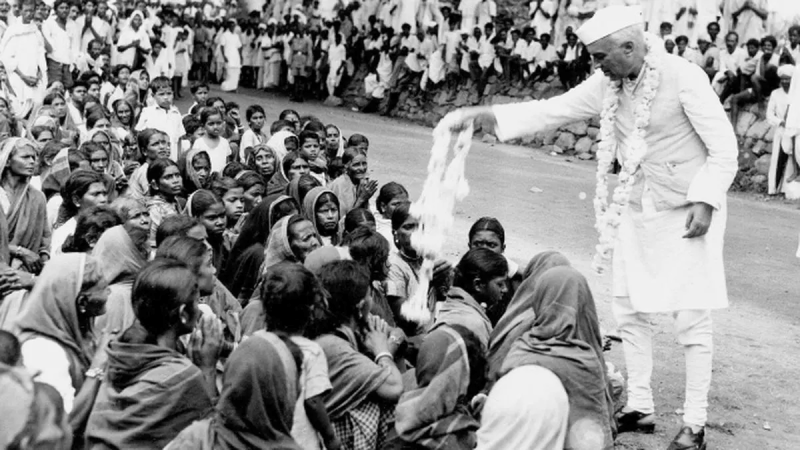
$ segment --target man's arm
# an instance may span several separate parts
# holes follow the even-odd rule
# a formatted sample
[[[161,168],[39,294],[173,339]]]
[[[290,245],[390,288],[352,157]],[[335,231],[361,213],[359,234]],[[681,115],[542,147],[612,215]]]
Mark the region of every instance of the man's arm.
[[[679,82],[679,98],[684,110],[694,129],[706,146],[708,153],[707,161],[691,182],[687,195],[687,200],[694,203],[705,203],[716,209],[720,208],[738,169],[738,146],[732,125],[712,88],[707,83],[707,76],[697,66],[691,66],[685,70],[681,70]]]
[[[464,128],[469,121],[480,121],[484,127],[493,128],[498,139],[505,141],[557,128],[564,125],[596,116],[601,114],[605,84],[609,81],[602,73],[596,72],[590,78],[571,90],[559,96],[546,100],[459,109],[446,115],[440,122],[436,129],[460,130]]]

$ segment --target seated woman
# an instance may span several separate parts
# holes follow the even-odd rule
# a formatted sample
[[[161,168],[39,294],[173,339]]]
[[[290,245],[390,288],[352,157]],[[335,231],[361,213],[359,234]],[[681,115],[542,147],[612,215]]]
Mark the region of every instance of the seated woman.
[[[381,187],[376,202],[377,215],[376,216],[376,228],[378,232],[386,238],[390,245],[392,251],[396,251],[392,226],[392,216],[394,212],[399,206],[409,203],[409,195],[405,187],[398,183],[394,182],[389,182]]]
[[[302,264],[310,253],[321,246],[321,241],[311,222],[297,215],[290,215],[279,220],[273,228],[269,238],[263,264],[259,270],[258,276],[263,282],[271,267],[284,262],[290,262]],[[265,323],[263,302],[258,294],[259,289],[256,287],[250,300],[242,313],[243,336],[248,336],[254,332],[264,328]]]
[[[88,170],[77,170],[70,175],[62,190],[61,195],[63,202],[60,207],[57,221],[53,232],[51,246],[51,254],[61,253],[65,241],[76,232],[77,216],[92,207],[106,205],[108,201],[108,191],[105,177],[101,174]]]
[[[211,312],[223,321],[226,345],[225,350],[228,355],[234,344],[241,340],[241,330],[240,317],[243,309],[237,299],[215,278],[216,270],[212,264],[212,253],[205,242],[186,236],[171,236],[162,242],[156,253],[156,257],[169,258],[185,262],[198,278],[198,286],[201,305],[207,305]]]
[[[338,245],[340,238],[340,227],[339,200],[331,190],[322,187],[318,187],[311,190],[305,198],[303,206],[304,216],[311,221],[315,229],[321,238],[324,245]]]
[[[189,195],[199,189],[207,189],[212,178],[210,157],[206,150],[195,148],[180,157],[178,163],[183,178],[184,194]]]
[[[313,327],[313,334],[318,335],[316,341],[322,348],[326,356],[332,390],[325,403],[337,437],[343,448],[353,448],[356,441],[366,448],[383,448],[393,419],[395,405],[403,392],[402,377],[393,359],[403,341],[382,319],[366,314],[370,310],[369,285],[369,273],[355,261],[339,261],[324,265],[318,278],[329,295],[327,315]],[[369,355],[360,352],[359,348],[365,348]]]
[[[387,300],[384,286],[388,272],[388,260],[390,252],[389,244],[379,232],[363,226],[357,228],[347,235],[342,243],[343,246],[347,247],[351,258],[366,268],[370,275],[370,293],[372,300],[372,307],[370,312],[382,318],[392,327],[396,326],[392,310]]]
[[[151,221],[150,230],[151,245],[155,247],[155,236],[158,226],[165,217],[178,214],[184,210],[186,202],[180,195],[183,189],[182,181],[177,164],[172,160],[165,158],[160,158],[150,163],[147,172],[147,178],[151,194],[146,200]]]
[[[271,203],[263,201],[251,211],[244,223],[242,231],[232,249],[229,257],[229,261],[220,278],[226,285],[234,296],[245,306],[251,297],[259,276],[259,271],[264,259],[266,244],[270,235],[271,225],[281,218],[298,212],[298,208],[292,199],[286,196],[280,196]]]
[[[533,299],[532,293],[542,275],[551,269],[564,266],[570,266],[569,261],[560,253],[553,251],[549,251],[538,254],[530,261],[523,274],[524,280],[515,293],[502,316],[496,323],[490,337],[489,352],[489,382],[493,383],[496,379],[502,364],[511,346],[523,333],[529,329],[536,317],[532,309]]]
[[[257,173],[264,181],[269,181],[275,173],[280,162],[276,157],[273,149],[264,144],[255,145],[247,154],[246,159],[246,166],[251,170]]]
[[[458,325],[438,327],[426,336],[419,350],[416,369],[416,388],[403,394],[397,406],[395,427],[399,437],[388,449],[418,450],[435,448],[459,450],[471,450],[475,448],[476,438],[475,433],[480,425],[470,412],[470,401],[484,387],[486,362],[483,343],[470,331]]]
[[[500,304],[507,291],[507,282],[508,266],[504,257],[484,248],[476,248],[466,253],[455,268],[453,285],[448,292],[445,301],[440,304],[431,329],[434,330],[443,325],[462,326],[476,335],[484,349],[488,348],[490,336],[492,329],[492,322],[487,314]]]
[[[286,192],[287,187],[291,181],[301,176],[310,174],[310,167],[306,158],[293,152],[284,156],[276,171],[267,184],[266,191],[266,195],[282,194]]]
[[[286,188],[286,194],[293,198],[299,205],[303,205],[304,200],[308,193],[313,189],[321,186],[321,182],[309,174],[305,174],[292,180]]]
[[[302,354],[295,344],[285,336],[281,336],[261,330],[245,341],[232,353],[225,366],[225,372],[221,395],[214,414],[209,418],[190,424],[164,450],[225,449],[274,449],[298,450],[302,448],[292,438],[290,432],[295,403],[298,397],[298,381],[302,363]]]
[[[135,316],[131,301],[132,288],[134,279],[147,262],[149,254],[149,229],[133,228],[123,225],[119,225],[107,230],[100,238],[94,248],[93,254],[100,264],[109,283],[109,296],[106,305],[106,312],[95,320],[95,327],[106,332],[122,332],[134,324]]]
[[[22,355],[26,367],[39,373],[35,380],[52,385],[61,395],[64,401],[64,408],[67,413],[72,412],[76,394],[81,390],[95,354],[93,327],[94,318],[104,313],[108,294],[107,289],[108,284],[96,259],[81,253],[59,255],[49,261],[27,298],[24,308],[16,321],[15,332],[22,344]]]
[[[101,385],[87,426],[87,439],[90,449],[119,448],[163,448],[183,429],[211,412],[216,395],[215,370],[221,343],[221,324],[214,318],[202,318],[197,306],[198,296],[198,279],[183,262],[160,258],[143,269],[134,282],[131,301],[138,321],[108,346],[108,372]],[[188,333],[193,333],[191,342],[193,361],[179,352],[179,337]],[[198,338],[196,328],[202,331],[202,339]]]
[[[225,246],[224,232],[227,219],[225,205],[222,199],[212,192],[208,190],[197,190],[187,199],[185,213],[189,216],[198,220],[206,228],[206,235],[205,239],[211,247],[213,254],[213,264],[217,271],[221,273],[225,265],[228,256]]]
[[[331,182],[330,188],[340,200],[341,215],[344,217],[350,210],[357,208],[369,208],[369,204],[370,200],[377,190],[377,181],[368,179],[368,174],[367,153],[351,147],[345,150],[342,159],[346,172]]]
[[[9,264],[12,268],[21,269],[33,273],[38,273],[51,255],[51,236],[50,225],[47,220],[46,200],[42,192],[29,185],[36,168],[37,149],[30,140],[19,138],[10,138],[5,140],[0,148],[0,191],[5,199],[0,204],[7,220],[8,228],[8,241],[11,258]]]
[[[149,233],[151,223],[149,211],[144,200],[130,197],[120,197],[112,202],[111,207],[120,217],[125,225],[128,229],[137,228],[145,231]]]
[[[81,212],[77,218],[75,232],[72,236],[68,237],[61,249],[62,253],[91,253],[100,238],[105,231],[110,228],[121,224],[121,220],[117,213],[108,206],[97,206]]]
[[[613,414],[613,403],[603,355],[603,344],[593,298],[587,281],[579,272],[570,267],[556,267],[545,272],[538,281],[531,294],[531,307],[536,318],[530,328],[514,342],[501,367],[500,380],[527,366],[538,366],[548,370],[557,377],[566,392],[569,403],[569,413],[564,448],[581,448],[612,449],[616,426]],[[516,413],[525,414],[527,423],[548,423],[553,413],[546,405],[556,403],[559,389],[545,391],[547,400],[542,402],[540,406],[532,406],[522,399],[505,406],[520,405],[524,408]],[[502,434],[488,426],[478,431],[479,449],[483,439],[486,443],[485,448],[492,448],[488,442],[509,444]],[[489,410],[492,403],[493,389],[485,407]]]
[[[374,216],[368,209],[360,208],[352,210],[345,215],[342,220],[343,224],[343,238],[356,229],[363,226],[375,231],[376,231],[376,221]]]
[[[395,209],[392,218],[392,225],[397,252],[389,253],[389,270],[386,285],[387,300],[392,309],[395,321],[409,337],[420,335],[426,331],[425,326],[407,320],[401,314],[402,305],[415,295],[419,285],[419,277],[423,259],[411,245],[411,236],[419,226],[419,220],[410,214],[409,204],[402,204]],[[444,298],[449,286],[449,280],[451,265],[445,261],[441,260],[436,262],[430,286],[426,294],[428,302],[428,308],[432,312],[437,299]]]

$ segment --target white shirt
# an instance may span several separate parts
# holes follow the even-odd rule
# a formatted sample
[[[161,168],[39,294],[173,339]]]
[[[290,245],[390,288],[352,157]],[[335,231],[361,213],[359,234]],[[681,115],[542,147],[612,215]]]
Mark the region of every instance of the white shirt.
[[[42,24],[42,31],[44,36],[51,46],[51,51],[47,53],[47,57],[61,64],[70,65],[75,62],[79,49],[79,32],[74,21],[67,19],[65,27],[62,29],[55,16],[52,16]]]
[[[497,6],[494,0],[483,0],[478,4],[477,9],[477,24],[483,31],[485,24],[493,22],[494,17],[497,15]]]
[[[73,408],[75,395],[70,372],[70,361],[64,349],[57,343],[49,338],[41,337],[35,337],[22,343],[21,348],[22,357],[26,368],[37,374],[35,381],[51,385],[61,396],[64,403],[64,410],[68,415]]]
[[[740,63],[743,62],[743,54],[746,55],[747,51],[741,47],[737,47],[732,54],[725,47],[720,53],[720,71],[722,72],[731,71],[735,74],[740,67]]]
[[[239,49],[243,46],[237,34],[227,31],[222,34],[220,41],[221,50],[227,59],[227,66],[231,68],[240,68],[242,65],[242,61]]]
[[[416,72],[420,72],[422,69],[416,54],[419,52],[420,43],[417,37],[413,33],[408,37],[403,37],[401,40],[400,47],[403,48],[403,47],[407,48],[409,52],[405,59],[405,63],[412,71]]]
[[[112,34],[111,25],[106,21],[95,16],[91,17],[91,26],[100,36],[100,40],[106,43],[111,42]],[[80,51],[85,53],[88,49],[88,46],[90,42],[96,39],[91,30],[87,29],[83,32],[85,24],[86,15],[76,18],[75,22],[78,33],[83,33],[80,39]]]
[[[221,174],[227,164],[227,159],[231,153],[231,149],[228,140],[223,137],[219,137],[218,141],[214,144],[206,135],[194,141],[193,149],[199,149],[204,150],[208,153],[210,160],[212,172],[216,172]]]
[[[182,120],[182,116],[177,107],[173,106],[168,110],[163,109],[157,105],[153,105],[144,108],[141,113],[139,120],[135,128],[138,132],[147,128],[153,128],[162,131],[168,135],[170,142],[170,158],[174,161],[178,160],[179,139],[186,134]]]
[[[174,54],[166,49],[162,49],[158,56],[154,60],[152,54],[147,56],[145,65],[151,80],[159,76],[164,76],[171,79],[174,75],[175,67]]]

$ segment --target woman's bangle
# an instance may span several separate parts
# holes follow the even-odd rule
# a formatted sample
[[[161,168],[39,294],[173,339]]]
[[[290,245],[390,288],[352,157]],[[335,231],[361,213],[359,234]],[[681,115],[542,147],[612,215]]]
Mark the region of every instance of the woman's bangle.
[[[393,360],[393,357],[391,353],[387,351],[385,351],[377,354],[374,360],[376,364],[382,359],[382,358],[387,357],[391,360]]]

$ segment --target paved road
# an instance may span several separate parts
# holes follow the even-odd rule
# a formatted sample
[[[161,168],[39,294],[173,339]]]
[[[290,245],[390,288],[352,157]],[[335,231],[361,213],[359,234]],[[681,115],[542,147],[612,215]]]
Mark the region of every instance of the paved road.
[[[800,392],[798,356],[800,348],[800,309],[795,306],[800,297],[800,261],[795,256],[800,228],[800,211],[796,206],[754,199],[749,196],[730,195],[726,256],[731,308],[715,314],[716,342],[715,378],[710,400],[710,437],[719,449],[796,448],[800,439],[796,426],[800,419],[795,393]],[[555,249],[567,255],[590,279],[605,329],[614,327],[610,306],[608,277],[594,277],[589,269],[596,238],[592,200],[594,185],[594,163],[563,159],[526,148],[474,141],[467,162],[467,175],[471,194],[458,206],[455,228],[447,245],[448,257],[455,261],[466,247],[467,231],[472,222],[485,214],[499,218],[507,230],[507,254],[523,263],[542,250]],[[307,103],[291,103],[280,97],[250,91],[230,96],[244,106],[257,102],[266,108],[269,123],[285,108],[297,109],[301,114],[313,114],[325,122],[338,124],[346,136],[358,131],[370,138],[370,176],[382,183],[395,180],[406,186],[414,198],[420,193],[432,140],[430,129],[372,115]],[[652,437],[622,436],[623,448],[660,448],[676,429],[677,417],[672,413],[682,405],[683,359],[673,337],[668,317],[655,319],[661,331],[656,337],[654,387],[662,432]],[[610,358],[619,368],[624,366],[620,350],[615,348]],[[770,432],[763,425],[769,421]]]

